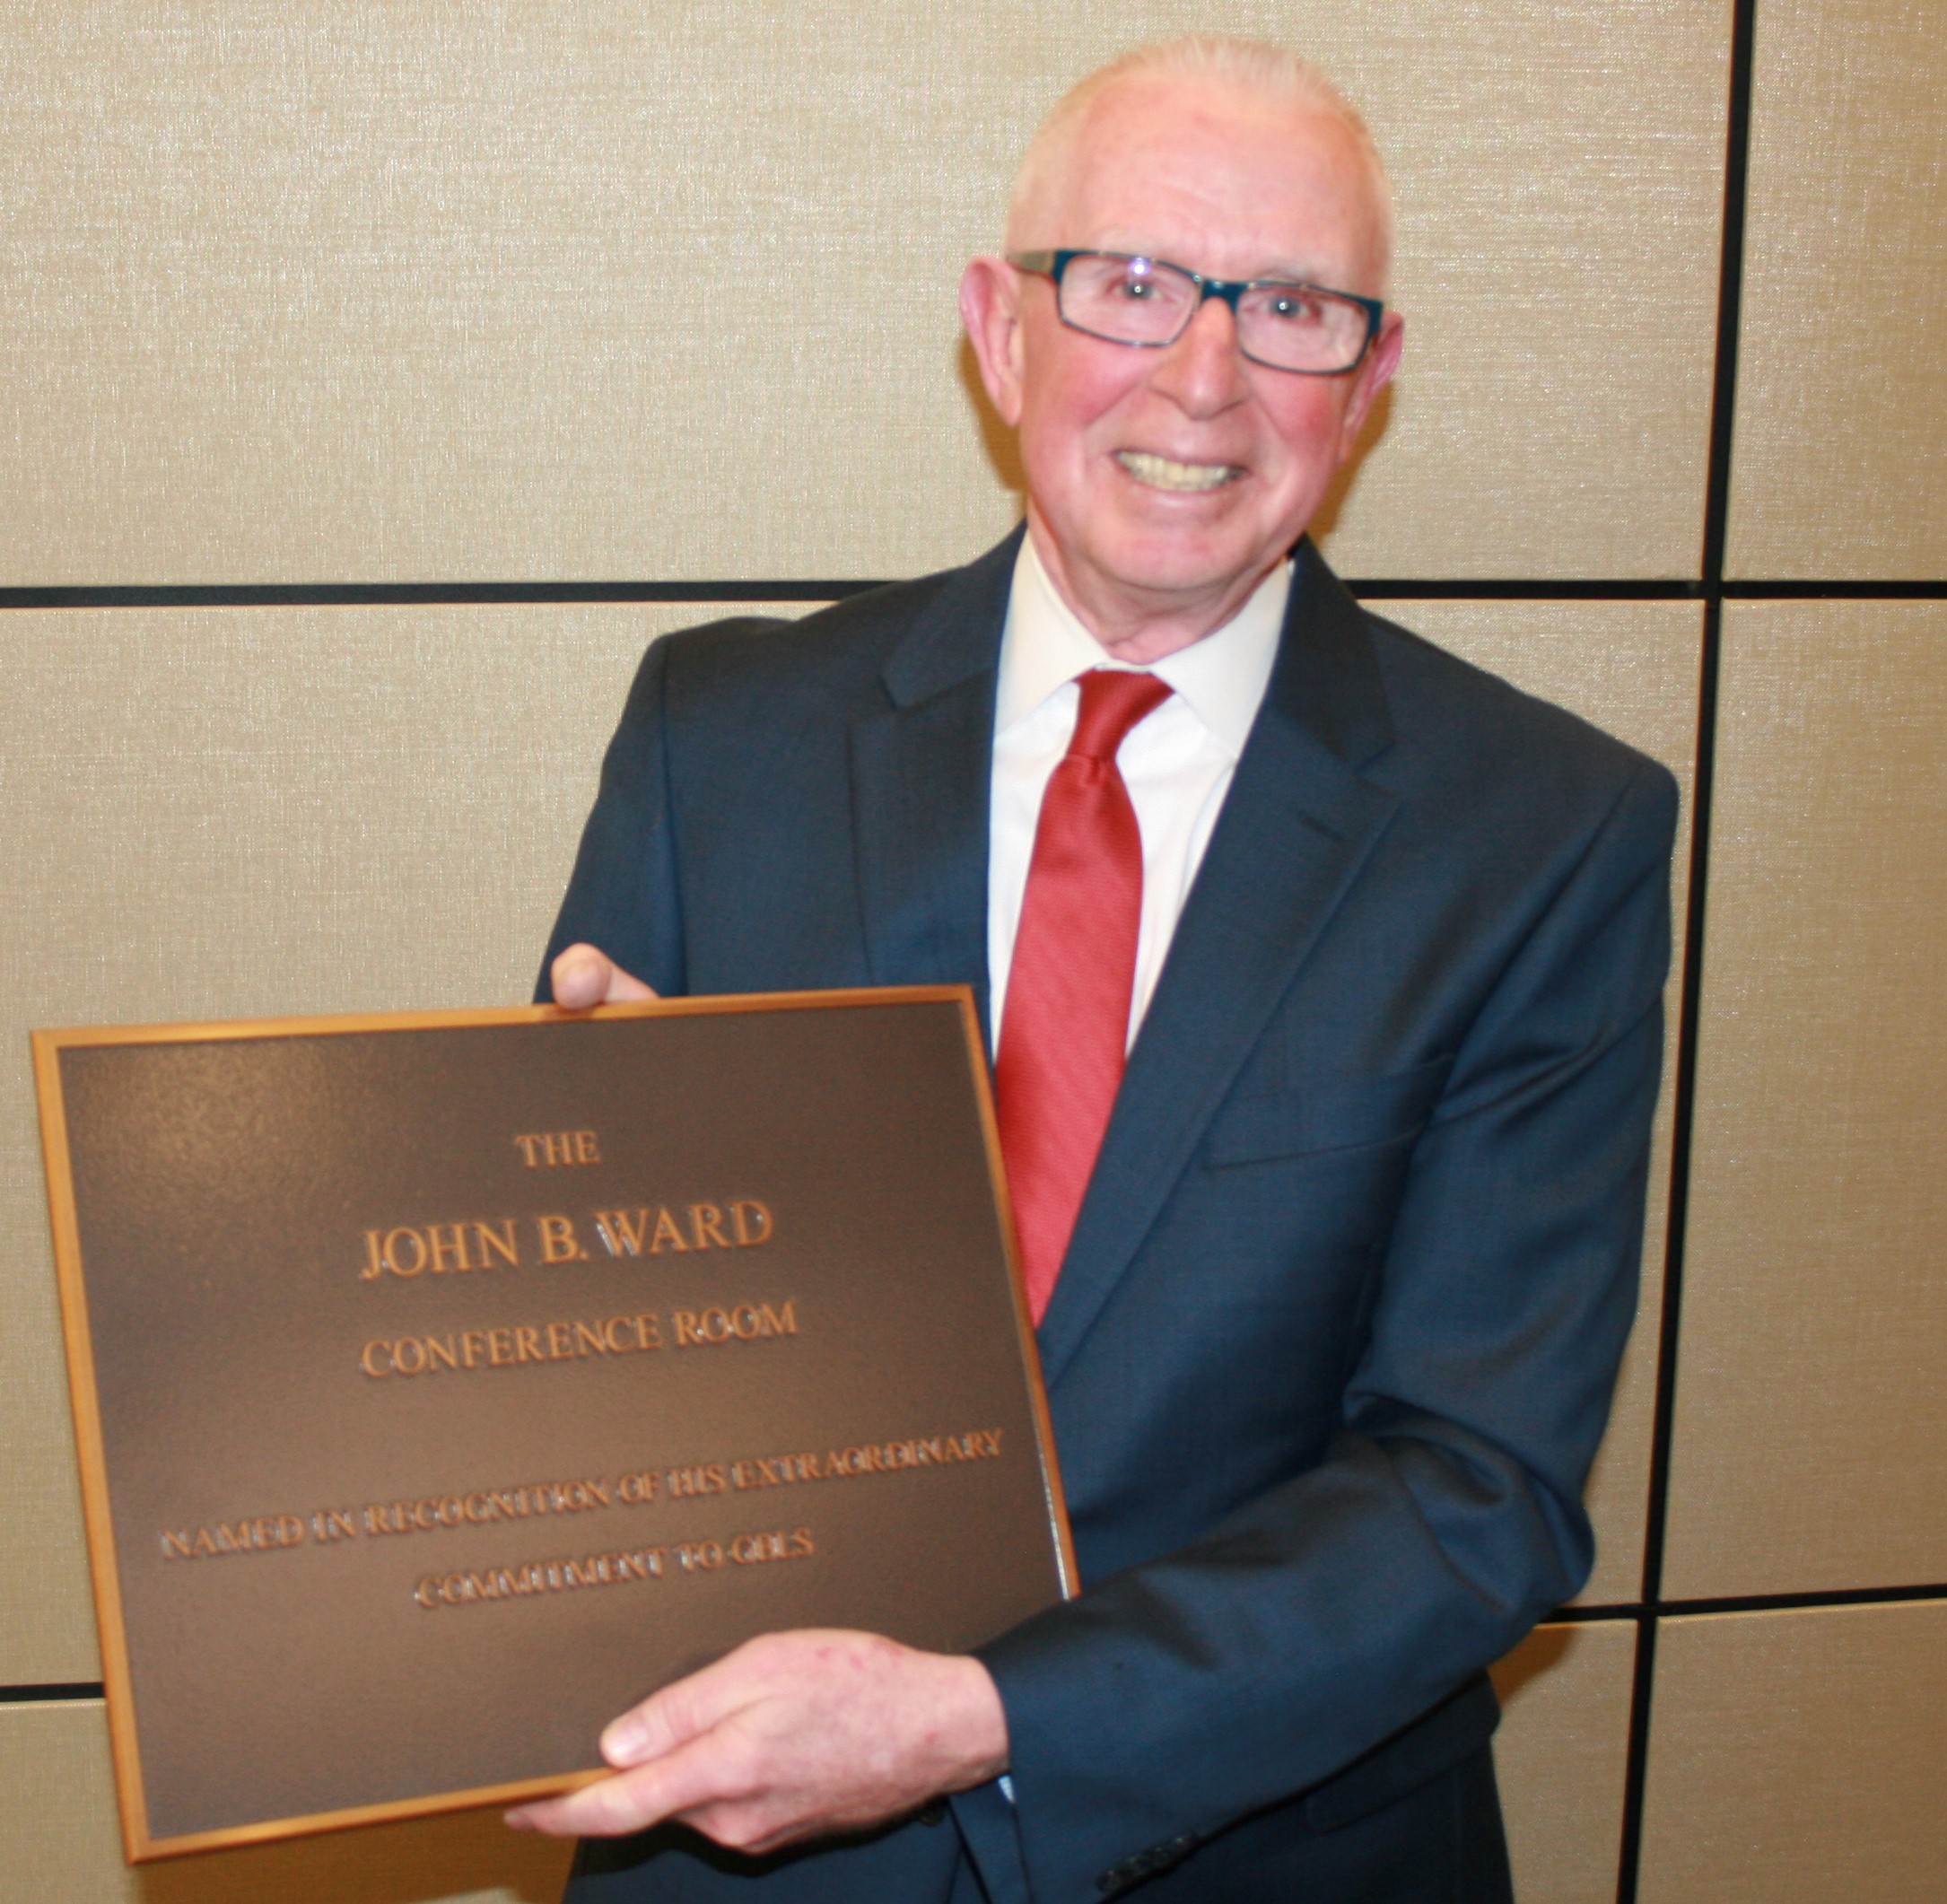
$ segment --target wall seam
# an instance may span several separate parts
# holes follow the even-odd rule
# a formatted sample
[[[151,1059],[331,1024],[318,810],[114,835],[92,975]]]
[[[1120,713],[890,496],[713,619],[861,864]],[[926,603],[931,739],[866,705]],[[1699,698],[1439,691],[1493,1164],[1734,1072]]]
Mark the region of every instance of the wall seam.
[[[189,584],[0,587],[0,610],[43,611],[112,608],[179,609],[215,607],[414,607],[836,601],[888,585],[884,580],[717,579],[680,581],[325,582],[285,584]],[[1358,599],[1684,601],[1842,599],[1935,599],[1947,598],[1947,581],[1902,581],[1708,580],[1602,578],[1345,578],[1347,590]]]
[[[1695,1098],[1703,979],[1724,588],[1724,559],[1730,509],[1751,130],[1756,0],[1733,0],[1729,61],[1717,333],[1701,554],[1704,613],[1689,886],[1672,1101],[1672,1149],[1641,1593],[1630,1704],[1616,1892],[1617,1904],[1637,1904],[1663,1572],[1695,1120]]]

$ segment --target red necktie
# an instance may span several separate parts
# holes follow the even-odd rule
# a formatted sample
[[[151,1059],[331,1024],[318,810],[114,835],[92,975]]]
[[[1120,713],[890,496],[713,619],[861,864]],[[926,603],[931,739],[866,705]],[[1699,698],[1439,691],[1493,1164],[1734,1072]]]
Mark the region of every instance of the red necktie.
[[[1123,1075],[1141,909],[1142,846],[1134,808],[1115,763],[1118,749],[1131,729],[1171,694],[1168,685],[1148,674],[1096,669],[1079,677],[1080,707],[1069,752],[1054,769],[1043,800],[1005,997],[996,1075],[997,1116],[1031,1312],[1038,1324],[1050,1300]]]

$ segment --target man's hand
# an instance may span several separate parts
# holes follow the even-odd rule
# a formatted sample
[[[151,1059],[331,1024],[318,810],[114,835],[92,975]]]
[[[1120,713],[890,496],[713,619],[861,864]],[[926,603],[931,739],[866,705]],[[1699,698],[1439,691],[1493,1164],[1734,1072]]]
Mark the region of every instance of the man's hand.
[[[596,946],[580,942],[564,948],[552,963],[551,980],[555,1005],[565,1009],[586,1009],[598,1005],[656,998],[657,994],[650,987],[619,966]]]
[[[914,1809],[939,1795],[977,1786],[1007,1769],[1008,1746],[1005,1714],[992,1680],[976,1659],[917,1651],[873,1634],[808,1629],[764,1636],[650,1698],[606,1728],[600,1751],[618,1774],[559,1798],[522,1807],[506,1815],[509,1825],[558,1835],[618,1836],[674,1817],[730,1848],[759,1854],[810,1837],[863,1829]]]

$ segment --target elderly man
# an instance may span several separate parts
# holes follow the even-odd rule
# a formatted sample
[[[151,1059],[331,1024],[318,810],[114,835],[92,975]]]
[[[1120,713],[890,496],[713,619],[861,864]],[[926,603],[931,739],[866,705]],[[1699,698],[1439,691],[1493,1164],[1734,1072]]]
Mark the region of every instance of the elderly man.
[[[1006,254],[968,266],[961,305],[989,394],[1018,438],[1029,487],[1026,528],[967,569],[874,592],[793,624],[732,622],[651,649],[615,739],[551,952],[553,995],[570,1007],[646,994],[950,981],[973,984],[994,1040],[1001,1128],[1086,1590],[966,1657],[931,1656],[864,1633],[769,1635],[619,1716],[602,1742],[615,1777],[513,1815],[517,1824],[585,1834],[576,1900],[719,1898],[756,1883],[786,1899],[1094,1900],[1139,1886],[1158,1899],[1478,1900],[1507,1897],[1484,1668],[1585,1579],[1593,1547],[1579,1500],[1630,1317],[1659,1041],[1674,786],[1652,763],[1358,608],[1303,534],[1401,354],[1401,319],[1383,309],[1391,230],[1384,173],[1357,115],[1311,68],[1268,47],[1199,39],[1141,51],[1082,83],[1036,136],[1010,206]]]

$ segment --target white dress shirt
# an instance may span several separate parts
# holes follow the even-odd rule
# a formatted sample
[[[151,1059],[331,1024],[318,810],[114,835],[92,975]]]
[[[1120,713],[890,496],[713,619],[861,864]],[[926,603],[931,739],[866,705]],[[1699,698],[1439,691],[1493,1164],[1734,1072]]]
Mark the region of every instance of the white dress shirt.
[[[1097,667],[1152,673],[1174,692],[1130,732],[1116,758],[1137,817],[1142,845],[1143,895],[1128,1041],[1132,1046],[1272,670],[1290,588],[1290,563],[1277,565],[1232,620],[1212,633],[1143,669],[1112,659],[1061,599],[1038,558],[1031,535],[1024,538],[1013,574],[1000,661],[991,783],[988,947],[992,1036],[998,1052],[1008,982],[1043,798],[1052,773],[1070,746],[1079,708],[1078,676]]]

